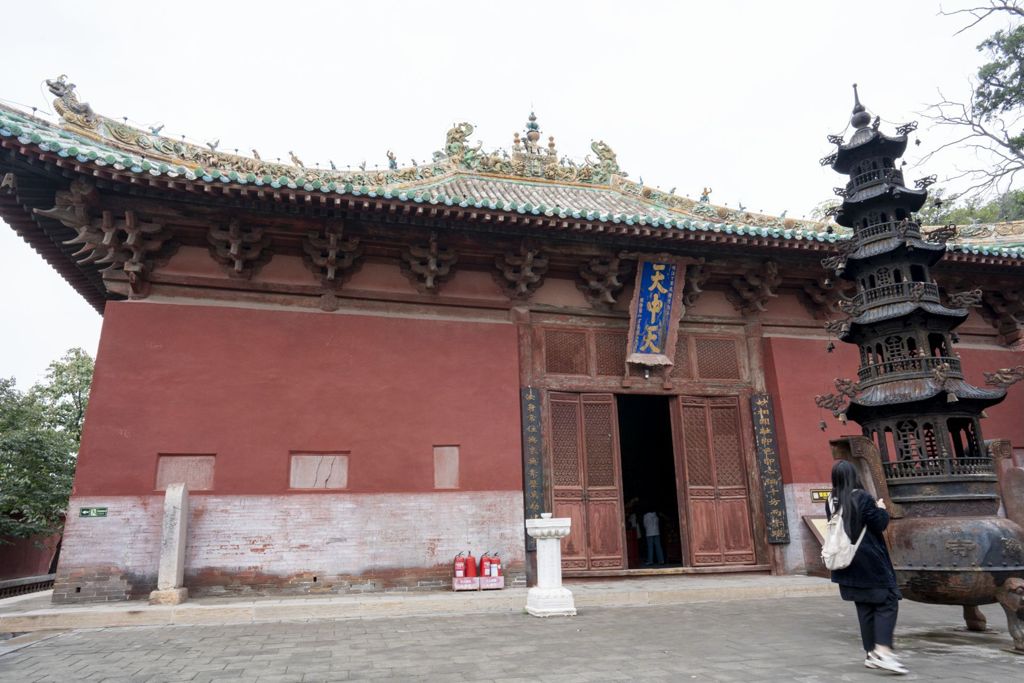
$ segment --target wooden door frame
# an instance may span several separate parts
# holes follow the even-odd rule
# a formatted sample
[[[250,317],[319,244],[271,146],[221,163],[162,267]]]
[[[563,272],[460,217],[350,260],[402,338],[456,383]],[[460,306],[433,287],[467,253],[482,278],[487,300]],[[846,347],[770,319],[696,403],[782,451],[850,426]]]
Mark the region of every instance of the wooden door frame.
[[[544,448],[541,468],[544,473],[544,501],[549,510],[554,510],[554,475],[550,446],[551,424],[547,396],[551,393],[609,393],[613,395],[655,395],[667,397],[676,406],[680,396],[709,397],[734,396],[740,403],[740,442],[748,472],[752,532],[757,565],[742,569],[759,571],[779,562],[777,548],[767,543],[762,483],[753,447],[754,437],[750,398],[756,391],[765,391],[765,379],[761,355],[762,329],[758,322],[724,321],[728,329],[722,329],[723,321],[706,319],[680,321],[687,329],[680,329],[681,341],[693,345],[695,337],[717,337],[734,339],[737,345],[740,379],[722,381],[685,378],[674,379],[672,388],[667,390],[655,383],[624,385],[622,378],[591,374],[588,365],[588,376],[551,374],[546,371],[544,333],[548,328],[592,334],[596,331],[627,332],[619,317],[591,311],[537,311],[524,307],[514,307],[511,316],[518,329],[521,386],[539,390],[543,397],[542,422]],[[681,542],[684,558],[689,556],[688,496],[685,491],[685,472],[681,445],[673,438]],[[678,433],[678,407],[670,410],[673,433]],[[694,351],[690,347],[689,362],[695,362]],[[691,567],[695,573],[703,573],[703,567]],[[625,500],[619,502],[624,511]]]
[[[686,466],[683,448],[680,440],[682,436],[681,411],[679,407],[683,394],[675,394],[670,396],[670,416],[677,498],[677,512],[680,534],[681,557],[684,566],[694,566],[691,560],[690,551],[689,524],[689,499],[686,489]]]

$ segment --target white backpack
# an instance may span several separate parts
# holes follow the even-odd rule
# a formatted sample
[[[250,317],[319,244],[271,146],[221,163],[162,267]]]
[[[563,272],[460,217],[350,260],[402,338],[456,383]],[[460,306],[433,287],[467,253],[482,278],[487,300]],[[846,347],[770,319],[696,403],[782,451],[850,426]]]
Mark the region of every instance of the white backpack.
[[[843,516],[841,508],[836,509],[837,502],[830,496],[827,503],[833,511],[830,519],[827,523],[827,528],[821,554],[824,563],[827,569],[832,571],[846,568],[851,564],[856,552],[864,537],[866,525],[862,530],[856,543],[852,543],[845,530]]]

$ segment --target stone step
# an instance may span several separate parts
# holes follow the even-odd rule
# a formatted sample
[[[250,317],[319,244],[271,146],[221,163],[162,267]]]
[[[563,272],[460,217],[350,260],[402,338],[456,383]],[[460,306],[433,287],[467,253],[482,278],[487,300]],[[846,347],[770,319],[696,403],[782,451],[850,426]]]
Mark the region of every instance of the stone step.
[[[323,597],[237,598],[202,598],[177,605],[151,605],[145,601],[53,606],[49,601],[49,591],[30,600],[0,600],[0,632],[26,632],[57,629],[77,629],[182,624],[241,624],[282,621],[303,621],[523,611],[526,603],[527,588],[509,588],[497,591],[465,592],[388,593]],[[837,594],[837,588],[827,580],[813,577],[728,575],[709,577],[679,576],[599,580],[567,580],[564,585],[573,592],[577,608],[679,604],[693,602],[790,598]]]

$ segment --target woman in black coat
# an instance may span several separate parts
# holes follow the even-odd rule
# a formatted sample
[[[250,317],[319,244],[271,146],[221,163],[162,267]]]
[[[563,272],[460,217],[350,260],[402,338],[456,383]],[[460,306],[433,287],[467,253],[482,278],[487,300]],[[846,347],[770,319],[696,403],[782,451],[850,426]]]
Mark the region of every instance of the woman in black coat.
[[[850,461],[838,460],[832,468],[832,490],[825,508],[828,519],[838,510],[842,510],[844,529],[853,544],[864,529],[864,536],[849,567],[832,571],[832,581],[839,584],[841,598],[855,603],[866,657],[863,664],[870,668],[879,668],[898,673],[907,673],[907,668],[900,663],[892,649],[894,631],[898,610],[898,601],[901,597],[883,533],[889,522],[889,516],[881,499],[876,500],[864,490],[856,469]]]

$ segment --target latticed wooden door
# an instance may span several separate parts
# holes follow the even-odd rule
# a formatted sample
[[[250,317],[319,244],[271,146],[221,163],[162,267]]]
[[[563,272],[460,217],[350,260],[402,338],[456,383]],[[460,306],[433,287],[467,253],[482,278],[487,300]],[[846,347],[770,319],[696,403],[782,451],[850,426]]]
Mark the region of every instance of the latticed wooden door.
[[[580,394],[551,392],[549,396],[553,482],[554,516],[571,518],[571,533],[563,542],[562,553],[563,568],[579,570],[602,569],[619,569],[624,567],[624,526],[621,504],[621,480],[616,409],[614,396],[610,394]]]
[[[715,397],[709,398],[680,396],[678,405],[681,418],[676,422],[680,432],[675,439],[682,446],[690,562],[695,566],[708,565],[754,564],[755,556],[751,523],[748,481],[740,434],[739,403],[735,397]]]

